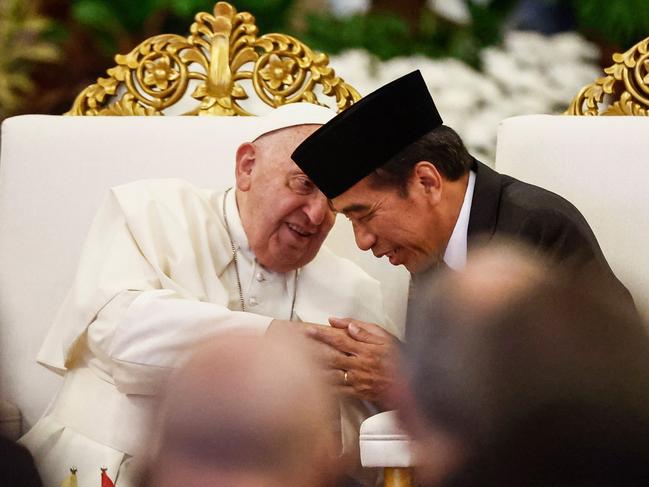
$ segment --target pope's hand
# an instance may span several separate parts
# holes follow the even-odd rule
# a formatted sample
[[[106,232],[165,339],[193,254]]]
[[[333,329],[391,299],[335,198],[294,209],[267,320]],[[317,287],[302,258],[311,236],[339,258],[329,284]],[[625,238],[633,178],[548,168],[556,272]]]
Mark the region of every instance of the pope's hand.
[[[349,394],[360,399],[372,401],[384,408],[389,408],[388,399],[388,393],[394,380],[397,363],[397,339],[392,335],[377,325],[349,318],[329,318],[331,326],[307,325],[306,329],[307,335],[320,343],[325,344],[332,348],[337,353],[329,355],[330,360],[328,364],[332,374],[338,377],[338,382],[343,393]]]

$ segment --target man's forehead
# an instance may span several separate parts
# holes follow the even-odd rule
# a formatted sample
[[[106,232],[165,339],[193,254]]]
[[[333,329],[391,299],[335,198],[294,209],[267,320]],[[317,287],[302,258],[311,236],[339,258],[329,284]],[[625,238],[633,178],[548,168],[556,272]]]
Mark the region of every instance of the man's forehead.
[[[372,202],[362,195],[347,195],[347,192],[331,200],[331,205],[335,211],[346,214],[367,211],[371,206]]]
[[[365,212],[370,209],[370,205],[366,204],[358,203],[352,203],[348,205],[343,206],[337,205],[334,202],[333,207],[335,211],[345,214],[349,214]]]
[[[332,204],[336,211],[343,213],[350,213],[366,211],[370,208],[378,198],[378,195],[371,191],[366,178],[363,179],[347,190],[340,195],[332,199]]]

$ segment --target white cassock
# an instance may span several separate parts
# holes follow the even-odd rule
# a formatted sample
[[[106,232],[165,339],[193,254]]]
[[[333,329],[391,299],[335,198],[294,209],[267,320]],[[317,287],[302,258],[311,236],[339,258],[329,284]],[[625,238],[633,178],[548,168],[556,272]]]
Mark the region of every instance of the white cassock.
[[[238,247],[237,259],[247,312],[237,311],[241,309],[230,238],[222,220],[223,193],[198,189],[181,180],[147,180],[112,188],[95,218],[85,244],[75,281],[38,355],[39,362],[65,376],[61,390],[44,415],[20,441],[30,449],[47,487],[57,486],[75,465],[80,487],[98,483],[100,467],[106,467],[118,486],[127,486],[129,460],[142,449],[160,388],[172,368],[178,366],[192,346],[217,334],[237,329],[263,333],[273,318],[289,319],[294,298],[294,320],[325,324],[330,316],[349,317],[386,325],[389,332],[397,334],[383,312],[380,284],[351,262],[336,256],[323,247],[314,260],[300,270],[297,281],[294,272],[283,274],[272,273],[257,264],[247,242],[236,207],[233,190],[228,194],[227,213],[233,243]],[[358,448],[358,431],[360,422],[372,412],[370,406],[360,401],[346,400],[341,405],[341,432],[344,452],[354,455]]]

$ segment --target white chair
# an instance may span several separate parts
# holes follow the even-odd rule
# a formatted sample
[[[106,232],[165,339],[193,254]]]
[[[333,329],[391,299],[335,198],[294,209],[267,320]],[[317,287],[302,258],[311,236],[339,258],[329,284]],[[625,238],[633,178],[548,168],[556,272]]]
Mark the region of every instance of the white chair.
[[[629,287],[639,309],[647,314],[649,310],[649,232],[646,228],[649,200],[645,183],[649,174],[649,69],[647,63],[649,41],[648,36],[624,52],[613,54],[613,64],[604,70],[604,75],[582,89],[572,102],[566,114],[587,116],[573,117],[535,115],[510,118],[502,122],[498,128],[496,168],[500,171],[553,191],[565,197],[579,208],[590,224],[610,265],[619,278]]]
[[[416,465],[410,438],[400,425],[396,411],[387,411],[375,415],[364,421],[361,426],[359,438],[360,444],[361,464],[368,468],[383,468],[384,483],[385,487],[407,487],[413,484],[412,466]]]
[[[646,182],[649,178],[649,117],[583,117],[532,115],[506,119],[499,125],[496,159],[496,170],[548,189],[568,199],[581,211],[591,226],[613,271],[630,290],[640,311],[649,317],[649,217],[649,193],[646,188]]]
[[[632,293],[638,308],[645,316],[649,316],[649,233],[646,225],[649,208],[649,196],[645,183],[649,177],[649,72],[646,62],[649,42],[648,36],[625,52],[613,55],[613,64],[604,70],[604,76],[583,88],[573,101],[567,113],[573,115],[591,115],[575,117],[536,115],[514,117],[503,121],[498,128],[496,167],[499,171],[548,189],[565,197],[579,208],[589,222],[612,269]]]
[[[0,161],[0,396],[14,404],[22,414],[22,432],[35,423],[57,390],[61,378],[35,363],[36,354],[57,309],[72,282],[83,239],[99,203],[109,186],[144,178],[181,177],[202,187],[225,188],[233,184],[233,156],[237,147],[258,122],[256,117],[95,117],[31,116],[14,117],[3,122]],[[126,56],[116,56],[117,66],[104,78],[81,93],[70,112],[77,114],[141,115],[146,114],[244,114],[256,107],[259,113],[287,102],[316,100],[342,110],[360,96],[330,69],[326,56],[313,52],[296,39],[276,34],[257,37],[253,17],[221,1],[212,14],[199,14],[191,41],[180,36],[159,36],[149,39]],[[403,328],[409,275],[405,272],[356,249],[350,225],[340,221],[326,242],[334,252],[354,260],[384,284],[386,310],[397,325]],[[166,58],[170,82],[167,90],[156,86],[157,80],[146,76],[147,62],[164,67]],[[293,85],[273,84],[275,73],[269,66],[293,72]],[[16,409],[6,409],[12,437],[18,435]],[[257,100],[257,105],[243,105],[243,90]],[[298,57],[302,64],[290,65]]]
[[[226,188],[233,183],[233,154],[239,142],[243,141],[255,122],[254,117],[72,117],[31,115],[8,119],[3,123],[0,171],[0,385],[2,397],[18,406],[23,415],[25,428],[33,425],[52,397],[59,383],[58,376],[36,364],[34,359],[47,330],[73,279],[81,245],[92,218],[108,187],[143,178],[182,177],[200,186]],[[386,284],[386,307],[396,323],[404,324],[408,277],[406,273],[357,250],[348,223],[341,220],[335,227],[327,241],[331,249],[356,261]]]

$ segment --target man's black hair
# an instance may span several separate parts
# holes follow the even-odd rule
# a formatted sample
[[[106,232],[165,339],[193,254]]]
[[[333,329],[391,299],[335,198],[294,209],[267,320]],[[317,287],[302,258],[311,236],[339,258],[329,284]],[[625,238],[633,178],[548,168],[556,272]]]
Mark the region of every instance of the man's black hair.
[[[407,194],[407,184],[413,168],[418,162],[427,161],[433,164],[445,179],[455,181],[468,172],[474,163],[474,159],[469,153],[459,135],[450,127],[443,125],[430,131],[400,152],[371,174],[370,181],[376,187],[386,187],[390,186],[397,187],[401,194]]]

